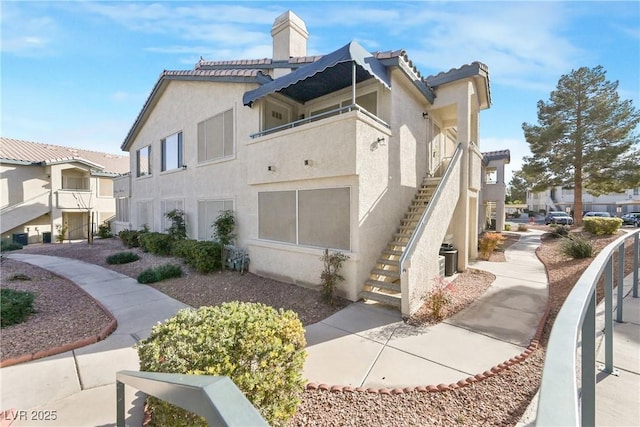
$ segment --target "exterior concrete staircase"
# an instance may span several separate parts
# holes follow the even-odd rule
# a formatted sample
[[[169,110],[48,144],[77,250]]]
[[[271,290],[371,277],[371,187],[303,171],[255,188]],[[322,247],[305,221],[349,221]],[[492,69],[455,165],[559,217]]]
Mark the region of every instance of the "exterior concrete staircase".
[[[412,202],[404,216],[399,227],[387,244],[365,284],[365,288],[360,294],[360,298],[388,305],[400,309],[401,305],[400,264],[400,259],[426,208],[441,178],[426,177],[417,192]]]

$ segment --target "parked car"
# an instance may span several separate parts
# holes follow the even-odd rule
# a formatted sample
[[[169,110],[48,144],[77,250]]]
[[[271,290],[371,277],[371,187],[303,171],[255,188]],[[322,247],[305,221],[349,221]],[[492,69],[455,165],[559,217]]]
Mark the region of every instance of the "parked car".
[[[549,211],[545,218],[545,225],[553,224],[572,225],[574,221],[573,222],[573,218],[566,213],[562,211]]]
[[[623,224],[621,225],[632,225],[638,227],[640,227],[640,212],[633,212],[622,215],[621,219],[623,220]]]
[[[611,215],[607,212],[592,211],[590,212],[586,212],[584,215],[584,217],[611,217]]]

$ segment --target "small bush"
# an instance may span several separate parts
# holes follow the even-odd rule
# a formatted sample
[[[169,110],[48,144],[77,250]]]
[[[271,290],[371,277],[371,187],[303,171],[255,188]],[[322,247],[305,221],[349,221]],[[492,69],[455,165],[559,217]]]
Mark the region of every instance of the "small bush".
[[[208,241],[182,240],[174,243],[173,255],[184,259],[187,264],[195,269],[200,273],[206,273],[221,270],[221,247],[218,242]]]
[[[182,270],[180,266],[170,264],[166,264],[154,268],[150,268],[145,270],[138,275],[137,281],[142,284],[148,284],[158,282],[163,280],[182,276]]]
[[[551,228],[551,236],[555,238],[564,237],[570,236],[569,235],[570,231],[570,227],[567,225],[552,225]]]
[[[136,230],[123,230],[119,232],[118,237],[122,240],[123,244],[129,248],[139,247],[140,245],[139,238],[140,232]]]
[[[439,276],[434,279],[435,284],[428,293],[426,299],[426,304],[433,318],[438,321],[442,320],[443,316],[444,316],[443,311],[451,302],[451,298],[448,291],[447,286],[448,286],[445,282],[443,277]]]
[[[588,217],[583,219],[583,226],[584,230],[589,232],[595,235],[612,235],[616,233],[621,227],[623,222],[621,218],[607,217]]]
[[[156,270],[162,280],[179,277],[183,276],[182,275],[182,270],[180,266],[172,264],[167,264],[159,266]]]
[[[325,249],[321,259],[324,264],[324,268],[321,274],[322,289],[321,292],[322,299],[327,303],[331,305],[335,303],[335,291],[340,282],[345,280],[343,276],[341,276],[339,272],[342,267],[343,263],[349,259],[349,257],[343,253],[337,252],[331,254],[328,249]]]
[[[512,226],[511,225],[510,223],[505,223],[504,226],[504,231],[511,231]]]
[[[97,235],[101,238],[110,238],[114,236],[111,232],[110,223],[106,222],[104,223],[99,225]]]
[[[114,264],[124,264],[136,261],[140,258],[138,255],[132,252],[120,252],[111,255],[107,257],[106,262],[111,265]]]
[[[589,258],[593,256],[594,250],[592,243],[590,241],[579,235],[573,235],[564,239],[561,244],[560,248],[562,253],[567,256],[577,259]]]
[[[528,230],[528,228],[526,224],[522,224],[522,223],[518,225],[518,227],[517,231],[520,232],[527,232]]]
[[[147,232],[139,235],[140,246],[143,251],[162,256],[171,254],[174,241],[174,239],[168,234],[156,232]]]
[[[141,272],[137,277],[137,281],[142,284],[146,284],[155,283],[161,281],[160,275],[157,270],[153,268],[149,268]]]
[[[33,304],[35,297],[32,293],[3,288],[0,291],[0,327],[4,328],[5,327],[24,322],[29,315],[34,313]]]
[[[166,213],[166,217],[170,220],[172,224],[167,230],[168,234],[175,240],[182,240],[186,239],[187,234],[186,223],[184,217],[184,211],[177,209],[171,211]]]
[[[493,252],[503,243],[505,239],[503,235],[499,233],[485,233],[480,240],[479,244],[481,256],[484,260],[489,260]]]
[[[18,250],[22,249],[23,247],[21,244],[14,242],[10,240],[3,240],[1,241],[0,242],[0,251],[5,252],[11,251]]]
[[[172,318],[154,327],[150,336],[137,345],[141,371],[228,376],[260,412],[270,425],[283,425],[294,413],[304,391],[303,366],[306,355],[304,330],[297,314],[291,311],[278,310],[258,303],[244,303],[235,301],[214,307],[181,310]],[[157,399],[149,398],[149,404],[152,415],[152,425],[159,426],[207,426],[202,418]]]

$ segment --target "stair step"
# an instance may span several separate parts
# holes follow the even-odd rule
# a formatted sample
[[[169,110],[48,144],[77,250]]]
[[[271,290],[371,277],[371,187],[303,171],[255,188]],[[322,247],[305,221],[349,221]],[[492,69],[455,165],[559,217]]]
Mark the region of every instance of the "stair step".
[[[411,235],[410,233],[394,233],[393,236],[395,238],[404,239],[408,239],[412,236]]]
[[[401,291],[401,287],[400,283],[396,282],[387,282],[376,280],[370,279],[365,282],[365,285],[367,285],[373,288],[378,288],[396,292],[400,293]]]
[[[400,278],[400,273],[397,271],[378,269],[374,269],[371,271],[371,275],[375,275],[388,277],[393,278]]]
[[[364,299],[375,301],[380,303],[399,308],[401,307],[401,297],[393,295],[379,293],[367,291],[360,291],[360,297]]]
[[[416,225],[401,225],[399,228],[399,232],[404,232],[413,233],[416,227]]]
[[[393,250],[389,249],[385,249],[382,253],[385,255],[393,256],[397,256],[400,257],[405,252],[403,251]]]
[[[393,260],[385,258],[379,258],[376,263],[379,264],[387,265],[392,266],[399,267],[399,261],[397,260]]]

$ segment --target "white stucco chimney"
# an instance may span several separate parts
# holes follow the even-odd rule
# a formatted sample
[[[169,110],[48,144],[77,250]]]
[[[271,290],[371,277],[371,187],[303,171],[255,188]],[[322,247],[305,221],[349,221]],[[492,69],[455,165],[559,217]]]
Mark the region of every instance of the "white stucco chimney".
[[[306,28],[305,22],[291,11],[287,11],[275,19],[271,32],[273,40],[273,55],[272,59],[275,61],[282,60],[287,60],[291,57],[303,56],[307,56],[307,41],[309,34]],[[291,69],[276,69],[273,76],[276,78],[288,73]]]

